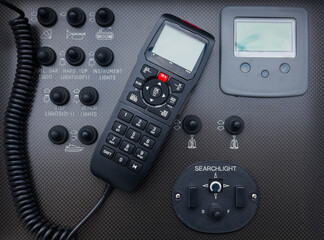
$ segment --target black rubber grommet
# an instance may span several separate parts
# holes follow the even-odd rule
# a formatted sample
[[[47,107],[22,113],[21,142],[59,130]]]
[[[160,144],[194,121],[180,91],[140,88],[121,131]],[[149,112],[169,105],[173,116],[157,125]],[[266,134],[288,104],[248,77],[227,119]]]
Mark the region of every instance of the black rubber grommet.
[[[68,140],[69,134],[66,128],[60,125],[52,127],[49,131],[48,136],[51,142],[57,145],[59,145],[63,144]]]
[[[87,106],[91,106],[97,103],[99,96],[98,92],[95,88],[91,87],[86,87],[82,89],[79,94],[79,98],[81,103]]]
[[[84,25],[86,20],[86,15],[84,11],[82,9],[78,8],[71,8],[67,13],[67,14],[66,18],[69,24],[74,27],[80,27]]]
[[[98,135],[98,133],[96,129],[92,126],[85,126],[81,128],[78,134],[78,139],[79,137],[80,142],[86,145],[90,145],[97,141]]]
[[[189,115],[184,118],[183,123],[182,125],[185,132],[191,135],[196,134],[200,131],[202,127],[202,123],[200,119],[197,116],[193,115]]]
[[[40,24],[45,27],[51,27],[55,25],[57,21],[57,15],[55,11],[51,8],[45,7],[41,7],[40,9],[39,7],[37,14],[37,18]]]
[[[84,51],[81,48],[74,46],[70,48],[66,51],[65,57],[68,63],[73,66],[79,66],[83,64],[85,60],[85,55]]]
[[[40,64],[44,66],[50,66],[54,64],[56,60],[56,54],[54,50],[52,48],[48,47],[41,47],[37,52],[37,59],[39,63]]]
[[[51,90],[50,95],[50,100],[56,105],[61,106],[67,104],[70,99],[70,94],[68,90],[66,88],[62,87],[55,87],[55,88]]]
[[[96,12],[95,19],[96,21],[99,26],[104,27],[110,27],[114,22],[115,18],[114,14],[110,9],[106,8],[101,8]]]
[[[112,50],[108,48],[104,47],[97,49],[97,51],[95,53],[95,61],[96,61],[98,65],[105,67],[111,65],[114,59],[114,54]]]

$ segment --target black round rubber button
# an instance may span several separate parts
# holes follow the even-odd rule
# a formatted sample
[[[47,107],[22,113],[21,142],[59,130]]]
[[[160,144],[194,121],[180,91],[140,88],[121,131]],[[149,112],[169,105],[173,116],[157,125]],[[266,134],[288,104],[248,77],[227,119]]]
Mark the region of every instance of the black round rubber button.
[[[87,106],[91,106],[97,103],[99,96],[99,95],[96,89],[92,87],[86,87],[82,89],[79,94],[79,98],[82,104],[86,105]]]
[[[85,60],[85,55],[84,51],[81,48],[74,46],[70,48],[66,51],[66,53],[65,57],[68,63],[73,66],[79,66],[83,64]]]
[[[41,7],[43,8],[39,8],[37,14],[37,18],[40,24],[45,27],[51,27],[55,25],[57,21],[57,16],[56,12],[52,9],[47,7]]]
[[[98,135],[98,133],[96,129],[92,126],[85,126],[81,128],[78,134],[78,135],[80,142],[86,145],[90,145],[97,141]]]
[[[50,94],[50,98],[53,103],[59,106],[61,106],[67,104],[70,98],[70,94],[68,90],[66,88],[62,87],[55,87],[55,88],[51,90]]]
[[[98,25],[102,27],[110,27],[114,22],[115,18],[114,14],[110,9],[106,8],[100,8],[96,13],[95,18]]]
[[[68,140],[69,134],[66,128],[62,126],[58,125],[59,126],[55,126],[50,129],[48,135],[49,138],[52,143],[59,145],[63,144]]]
[[[227,132],[233,135],[237,135],[241,133],[244,129],[244,123],[243,119],[237,116],[232,116],[228,118],[227,118],[225,122],[225,128]]]
[[[97,64],[101,66],[106,67],[112,64],[112,63],[114,59],[114,54],[112,50],[108,48],[104,47],[101,47],[103,48],[99,48],[95,53],[95,55],[94,57]]]
[[[50,66],[54,64],[56,60],[56,55],[55,51],[51,48],[47,47],[42,47],[38,50],[37,55],[37,59],[39,63],[40,64],[44,66]]]
[[[86,15],[84,11],[82,9],[78,8],[72,8],[67,12],[67,16],[66,17],[69,24],[74,27],[80,27],[84,25],[86,20]]]
[[[183,123],[182,125],[185,132],[191,135],[196,134],[200,131],[202,127],[202,123],[200,119],[197,116],[193,115],[189,115],[184,118]]]

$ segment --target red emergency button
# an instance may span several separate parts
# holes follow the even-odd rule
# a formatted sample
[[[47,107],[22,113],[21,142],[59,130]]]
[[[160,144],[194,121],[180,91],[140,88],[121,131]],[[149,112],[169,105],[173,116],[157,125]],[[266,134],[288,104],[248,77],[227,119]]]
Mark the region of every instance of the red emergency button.
[[[161,72],[158,77],[158,79],[164,82],[166,82],[168,80],[169,76]]]

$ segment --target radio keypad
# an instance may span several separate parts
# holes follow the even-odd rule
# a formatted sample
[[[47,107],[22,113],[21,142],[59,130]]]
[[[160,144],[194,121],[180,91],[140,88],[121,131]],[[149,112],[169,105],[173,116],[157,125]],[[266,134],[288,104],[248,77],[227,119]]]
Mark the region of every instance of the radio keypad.
[[[114,161],[115,163],[127,168],[135,173],[139,173],[143,166],[142,162],[146,161],[149,156],[149,152],[154,146],[156,142],[154,138],[158,138],[162,132],[161,128],[152,123],[150,123],[146,120],[137,116],[134,116],[134,114],[122,108],[118,114],[118,118],[122,121],[115,121],[112,128],[113,133],[114,132],[118,134],[109,133],[106,139],[106,143],[112,147],[104,146],[101,151],[101,155],[110,160]],[[142,136],[142,132],[134,129],[141,130],[152,136],[153,138],[146,136],[147,135]]]

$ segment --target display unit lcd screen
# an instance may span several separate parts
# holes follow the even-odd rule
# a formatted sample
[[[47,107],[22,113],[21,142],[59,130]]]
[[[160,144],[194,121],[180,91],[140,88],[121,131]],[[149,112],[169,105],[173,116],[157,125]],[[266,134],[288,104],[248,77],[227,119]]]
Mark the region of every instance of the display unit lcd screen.
[[[261,57],[284,58],[288,57],[292,58],[296,57],[296,23],[295,19],[263,18],[236,18],[234,24],[235,24],[234,31],[234,55],[237,57]]]
[[[170,25],[165,24],[152,50],[152,53],[159,56],[164,59],[181,67],[188,71],[192,72],[194,69],[204,50],[206,45],[206,43]]]

